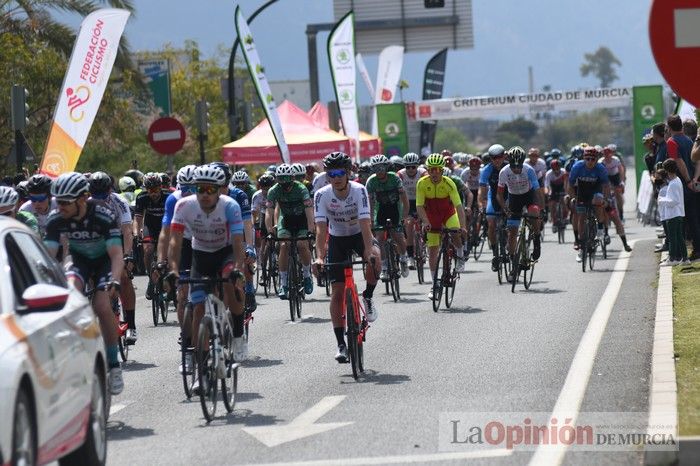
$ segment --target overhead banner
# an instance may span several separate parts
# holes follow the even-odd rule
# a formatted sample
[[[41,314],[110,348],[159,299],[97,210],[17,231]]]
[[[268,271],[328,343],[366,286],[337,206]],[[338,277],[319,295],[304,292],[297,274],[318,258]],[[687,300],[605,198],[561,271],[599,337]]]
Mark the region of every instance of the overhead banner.
[[[650,86],[639,86],[633,87],[633,143],[636,169],[637,189],[642,179],[642,172],[646,169],[646,165],[644,161],[645,149],[642,143],[642,136],[647,133],[651,132],[652,126],[657,123],[663,122],[665,117],[664,107],[663,90],[661,85],[652,85]]]
[[[433,56],[428,62],[424,73],[423,92],[423,100],[429,100],[438,99],[442,98],[443,92],[447,52],[447,47]],[[437,122],[421,122],[420,140],[421,154],[428,154],[433,151],[433,148],[437,125]]]
[[[170,78],[169,59],[153,59],[151,60],[138,60],[138,69],[145,78],[145,81],[153,97],[154,104],[160,111],[160,116],[164,117],[170,115],[171,111],[171,99]]]
[[[280,156],[283,163],[291,163],[289,148],[286,143],[276,105],[267,80],[251,33],[247,22],[243,16],[240,6],[236,6],[235,20],[238,37],[247,65],[250,74],[266,116],[271,128],[280,152]]]
[[[76,39],[55,111],[40,169],[41,173],[56,177],[63,173],[74,171],[103,97],[117,53],[120,40],[130,13],[122,9],[100,9],[87,16],[83,21]]]
[[[355,57],[356,61],[357,69],[365,84],[367,88],[368,92],[370,96],[374,96],[375,94],[374,86],[373,85],[367,69],[362,56],[359,52]]]
[[[340,113],[344,133],[353,140],[353,152],[356,162],[360,163],[359,136],[359,126],[357,109],[356,86],[356,76],[354,36],[354,16],[351,10],[335,25],[330,34],[327,45],[327,49],[336,98]]]
[[[377,124],[376,105],[393,103],[397,86],[400,78],[403,61],[404,47],[393,45],[384,48],[379,55],[376,85],[374,98],[375,110],[373,117],[373,125],[372,130],[374,135],[377,135]]]
[[[630,105],[632,97],[632,88],[604,88],[602,89],[542,92],[529,94],[514,94],[499,96],[460,97],[407,103],[408,119],[420,121],[431,120],[442,120],[466,118],[483,118],[508,115],[515,116],[527,116],[542,112],[554,112],[572,110],[588,111],[597,108],[621,107]]]
[[[381,104],[377,105],[377,117],[378,121],[379,135],[383,143],[385,156],[390,157],[395,155],[402,156],[408,152],[408,132],[405,108],[404,103],[395,103],[393,104]]]

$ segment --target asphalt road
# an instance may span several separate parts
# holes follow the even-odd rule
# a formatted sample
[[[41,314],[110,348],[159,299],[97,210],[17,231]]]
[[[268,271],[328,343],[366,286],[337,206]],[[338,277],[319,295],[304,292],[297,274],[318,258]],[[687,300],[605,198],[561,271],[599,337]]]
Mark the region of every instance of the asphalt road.
[[[397,304],[378,287],[379,318],[371,327],[365,347],[366,373],[355,382],[347,365],[337,364],[333,358],[336,348],[324,292],[318,288],[304,305],[302,322],[290,323],[287,302],[258,295],[259,305],[251,329],[250,358],[239,371],[239,396],[234,413],[227,414],[220,403],[216,420],[205,423],[198,400],[186,400],[179,375],[178,326],[173,312],[167,325],[152,326],[150,303],[144,299],[145,277],[136,278],[138,340],[124,369],[126,390],[114,401],[108,428],[108,464],[248,464],[271,463],[352,464],[425,463],[528,464],[640,464],[640,452],[597,453],[569,451],[544,463],[536,450],[450,443],[452,412],[468,420],[473,413],[487,413],[497,419],[501,413],[554,413],[563,406],[583,412],[645,412],[647,408],[657,262],[653,252],[653,229],[639,227],[633,219],[627,222],[629,240],[636,241],[631,255],[621,253],[619,239],[613,235],[611,258],[597,261],[595,271],[582,274],[571,244],[559,245],[549,231],[530,291],[499,286],[487,252],[478,263],[470,259],[450,310],[434,313],[427,298],[428,285],[418,285],[415,273],[402,281],[403,299]]]

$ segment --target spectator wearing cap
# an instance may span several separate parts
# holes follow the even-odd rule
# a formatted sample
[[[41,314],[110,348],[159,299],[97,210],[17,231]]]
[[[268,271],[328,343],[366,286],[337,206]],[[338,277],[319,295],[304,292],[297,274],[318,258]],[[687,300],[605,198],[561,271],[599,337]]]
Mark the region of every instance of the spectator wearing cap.
[[[680,180],[677,175],[678,165],[675,159],[667,159],[663,164],[663,168],[659,170],[659,178],[664,179],[665,183],[659,190],[658,201],[659,214],[662,221],[666,223],[669,248],[669,258],[661,263],[662,266],[676,265],[688,260],[687,252],[683,230],[683,219],[685,215],[684,204],[684,189]]]

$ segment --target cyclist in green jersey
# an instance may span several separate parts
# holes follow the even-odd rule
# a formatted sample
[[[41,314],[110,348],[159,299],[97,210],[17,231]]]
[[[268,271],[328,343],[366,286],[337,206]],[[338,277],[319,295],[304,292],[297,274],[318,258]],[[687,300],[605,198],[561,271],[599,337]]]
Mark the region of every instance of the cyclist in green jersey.
[[[406,220],[409,210],[408,198],[403,188],[403,184],[400,178],[393,172],[388,171],[390,163],[386,156],[379,154],[370,158],[370,166],[374,173],[368,178],[365,186],[369,195],[374,227],[386,227],[389,219],[393,228],[391,232],[392,238],[396,244],[400,258],[401,273],[404,278],[408,276],[408,258],[406,252],[406,242],[402,229],[401,222]],[[383,257],[380,279],[384,281],[388,279],[387,273],[388,259]],[[379,231],[376,238],[381,244],[383,235]]]
[[[267,209],[265,217],[265,221],[268,231],[280,238],[307,238],[314,227],[313,203],[308,190],[303,184],[293,179],[294,174],[292,167],[287,164],[283,164],[276,168],[276,177],[277,183],[267,193]],[[308,241],[298,241],[297,246],[302,266],[304,280],[304,292],[310,295],[313,291],[313,281],[311,275],[311,254]],[[286,300],[288,296],[288,268],[289,242],[282,242],[280,246],[279,265],[280,286],[279,295],[280,299]],[[277,206],[278,216],[275,215]]]

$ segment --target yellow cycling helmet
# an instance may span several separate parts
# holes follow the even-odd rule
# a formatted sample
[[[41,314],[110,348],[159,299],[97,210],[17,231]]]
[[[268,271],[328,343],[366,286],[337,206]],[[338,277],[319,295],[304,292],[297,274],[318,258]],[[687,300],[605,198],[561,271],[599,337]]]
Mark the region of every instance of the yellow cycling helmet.
[[[436,167],[443,168],[445,164],[444,158],[442,154],[436,153],[431,153],[427,158],[425,163],[426,167],[431,168]]]

